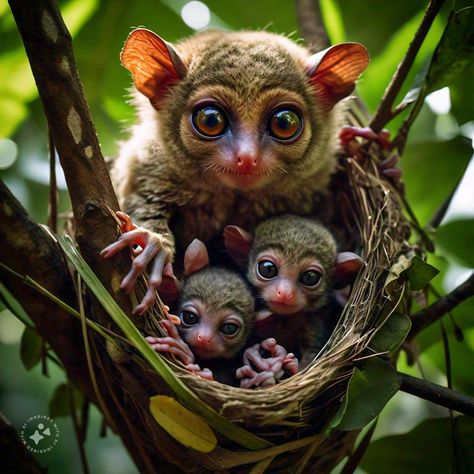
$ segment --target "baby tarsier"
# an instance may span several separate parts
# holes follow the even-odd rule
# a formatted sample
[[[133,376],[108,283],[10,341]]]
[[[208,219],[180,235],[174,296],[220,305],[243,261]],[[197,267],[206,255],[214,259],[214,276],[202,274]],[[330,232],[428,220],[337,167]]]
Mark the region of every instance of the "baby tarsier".
[[[124,291],[131,291],[139,275],[152,263],[148,291],[135,311],[140,314],[152,305],[163,276],[172,272],[171,264],[175,254],[180,256],[195,237],[208,244],[221,235],[224,227],[231,223],[250,229],[268,217],[289,213],[311,216],[320,212],[332,173],[336,166],[337,132],[344,119],[344,109],[340,101],[353,91],[355,82],[368,63],[367,50],[358,43],[338,44],[314,55],[285,37],[266,32],[234,32],[210,31],[196,34],[173,47],[148,29],[137,29],[128,36],[121,55],[122,64],[131,72],[135,88],[134,100],[138,113],[138,123],[131,129],[131,137],[122,145],[112,170],[112,177],[123,208],[140,227],[125,234],[103,251],[104,256],[112,256],[138,239],[145,243],[144,251],[134,260],[132,268],[122,282]]]
[[[237,262],[246,266],[248,279],[257,290],[266,307],[258,314],[254,332],[259,339],[273,337],[286,349],[303,357],[302,366],[311,360],[329,336],[328,332],[335,324],[339,315],[335,298],[334,290],[343,288],[352,282],[363,264],[362,258],[351,252],[337,252],[336,242],[332,234],[320,223],[311,219],[290,215],[283,215],[265,221],[257,226],[253,236],[237,226],[227,226],[224,231],[225,245],[230,254]],[[253,355],[248,351],[245,356],[259,359],[258,344],[253,350]]]
[[[247,346],[248,338],[253,327],[255,316],[254,298],[248,285],[242,277],[235,272],[222,268],[209,266],[209,259],[207,251],[203,243],[196,238],[186,250],[184,258],[184,272],[185,276],[180,292],[176,311],[180,319],[180,324],[177,329],[169,319],[161,322],[168,333],[168,337],[146,337],[155,351],[174,354],[184,365],[187,369],[204,378],[233,385],[237,384],[236,370],[242,366],[242,353]],[[267,385],[275,383],[277,378],[285,371],[291,374],[296,373],[299,365],[292,354],[287,354],[283,347],[277,345],[275,339],[267,339],[260,344],[272,356],[260,361],[261,370],[256,385]],[[207,365],[203,370],[197,363]]]

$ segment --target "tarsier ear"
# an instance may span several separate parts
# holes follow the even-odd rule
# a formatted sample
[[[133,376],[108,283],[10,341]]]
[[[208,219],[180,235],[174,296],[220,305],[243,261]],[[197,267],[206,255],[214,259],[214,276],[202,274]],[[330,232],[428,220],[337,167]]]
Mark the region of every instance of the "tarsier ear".
[[[170,87],[185,76],[186,72],[186,68],[178,55],[170,45],[150,30],[140,28],[131,32],[126,40],[121,53],[121,62],[123,66],[129,70],[132,74],[133,81],[137,90],[146,96],[154,107],[157,108],[160,101]]]
[[[337,254],[336,261],[336,265],[333,277],[333,288],[337,289],[341,289],[353,282],[364,263],[360,256],[352,252],[342,252]]]
[[[184,274],[188,276],[200,270],[209,265],[209,258],[207,250],[204,244],[199,239],[194,239],[188,247],[185,252],[184,261]]]
[[[174,276],[171,263],[169,263],[164,266],[162,278],[162,282],[158,290],[159,295],[162,300],[166,305],[171,306],[178,298],[179,294],[181,290],[181,282]]]
[[[308,75],[318,98],[320,106],[326,111],[330,111],[337,102],[352,93],[357,79],[367,66],[369,62],[368,52],[364,46],[358,43],[343,43],[331,47],[310,57],[306,63]]]
[[[252,240],[252,236],[247,232],[238,226],[229,225],[224,228],[224,245],[229,254],[235,262],[243,266],[247,265]]]

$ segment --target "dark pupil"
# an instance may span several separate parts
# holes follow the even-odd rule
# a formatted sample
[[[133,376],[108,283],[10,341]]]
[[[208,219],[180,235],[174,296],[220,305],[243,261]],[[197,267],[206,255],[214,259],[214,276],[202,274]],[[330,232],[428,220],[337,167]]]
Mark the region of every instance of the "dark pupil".
[[[192,312],[188,311],[182,311],[181,314],[181,318],[183,322],[187,325],[194,325],[198,323],[198,316]]]
[[[206,125],[210,128],[212,128],[219,124],[219,121],[217,113],[214,111],[208,112],[206,111],[205,121]]]
[[[273,262],[269,261],[263,261],[258,264],[258,271],[260,275],[264,278],[274,278],[278,273],[278,272],[277,268]]]
[[[226,335],[232,335],[236,334],[239,328],[239,326],[235,324],[231,323],[224,323],[221,328],[221,332]]]
[[[315,271],[310,270],[305,272],[301,276],[300,280],[304,285],[309,286],[315,286],[319,283],[321,279],[321,275],[320,273]]]
[[[212,137],[216,137],[220,135],[225,132],[226,127],[226,123],[224,115],[217,109],[213,107],[205,107],[195,112],[193,116],[193,122],[196,129],[201,133],[207,136]]]
[[[280,129],[285,130],[286,130],[295,125],[295,122],[294,117],[291,116],[290,113],[286,112],[280,112],[277,116],[277,124]]]
[[[299,133],[300,129],[300,119],[298,115],[294,112],[290,110],[281,110],[273,114],[270,123],[270,134],[276,138],[282,140],[286,140],[290,139],[294,137]]]

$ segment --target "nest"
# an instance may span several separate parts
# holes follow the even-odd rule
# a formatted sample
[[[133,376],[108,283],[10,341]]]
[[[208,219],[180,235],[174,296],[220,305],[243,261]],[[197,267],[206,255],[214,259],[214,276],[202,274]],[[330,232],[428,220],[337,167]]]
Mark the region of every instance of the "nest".
[[[176,365],[174,369],[181,379],[195,394],[227,419],[238,424],[253,433],[277,445],[300,440],[300,446],[290,444],[283,454],[267,456],[266,467],[261,465],[255,469],[267,468],[272,472],[288,472],[288,466],[297,466],[297,472],[329,472],[351,449],[357,433],[335,433],[323,440],[322,434],[339,406],[355,364],[364,359],[376,355],[369,346],[372,337],[383,322],[394,310],[403,295],[403,282],[389,287],[385,285],[388,270],[403,250],[409,233],[409,226],[402,214],[399,193],[379,173],[375,160],[368,159],[362,164],[357,160],[349,158],[341,161],[343,186],[339,186],[336,197],[339,208],[343,209],[344,225],[352,235],[358,235],[366,265],[360,272],[353,286],[347,303],[332,335],[321,351],[304,370],[273,387],[253,390],[242,389],[200,379]],[[147,440],[148,449],[187,472],[219,470],[240,466],[235,472],[249,472],[252,467],[248,457],[236,458],[235,452],[243,449],[221,436],[219,446],[209,454],[198,453],[173,443],[167,434],[151,419],[144,421],[148,432],[139,435]],[[140,405],[147,414],[148,395],[171,393],[159,376],[142,365],[145,374],[147,388],[142,400],[136,399],[140,388],[135,385],[133,403]],[[121,369],[126,383],[135,384],[126,369]],[[266,456],[255,456],[254,461],[262,461]]]

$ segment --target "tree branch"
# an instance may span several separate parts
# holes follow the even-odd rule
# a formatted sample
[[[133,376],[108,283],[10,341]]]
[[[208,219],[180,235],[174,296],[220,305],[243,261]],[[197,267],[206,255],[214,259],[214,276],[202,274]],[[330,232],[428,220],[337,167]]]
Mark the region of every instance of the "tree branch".
[[[403,373],[399,373],[402,380],[400,390],[439,405],[459,412],[469,416],[474,416],[474,398],[468,396],[455,390],[444,387]]]
[[[130,298],[122,293],[117,282],[130,265],[129,253],[124,251],[120,257],[105,261],[99,255],[100,250],[117,238],[116,223],[110,214],[110,210],[118,210],[119,206],[109,177],[79,78],[72,50],[71,37],[53,0],[41,0],[30,2],[19,0],[9,0],[10,7],[21,34],[42,102],[51,135],[57,150],[65,175],[76,221],[76,238],[83,256],[105,286],[129,315],[132,309]]]
[[[0,415],[0,471],[6,473],[18,473],[45,474],[48,470],[40,466],[34,457],[27,449],[20,439],[17,432],[13,426],[1,412]]]
[[[70,306],[76,306],[76,300],[70,276],[56,244],[44,229],[31,220],[24,209],[0,180],[0,261],[21,274],[27,274]],[[38,293],[10,275],[2,275],[2,279],[22,305],[33,321],[39,334],[47,340],[60,359],[69,375],[87,396],[94,400],[95,396],[85,362],[80,327],[77,321],[47,298]]]
[[[411,316],[412,326],[407,339],[412,339],[423,330],[438,320],[468,298],[474,296],[474,273],[469,277],[466,281],[449,293],[426,308],[416,313]]]
[[[296,11],[301,33],[311,51],[316,52],[324,49],[330,46],[330,41],[324,24],[322,18],[319,0],[296,0]]]
[[[425,13],[421,23],[403,59],[399,64],[395,73],[386,89],[378,108],[370,124],[370,128],[376,132],[379,132],[393,116],[392,110],[395,101],[409,73],[418,52],[436,17],[445,1],[446,0],[431,0]]]

